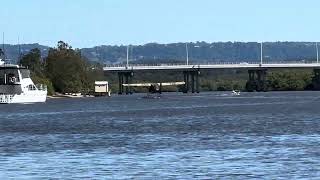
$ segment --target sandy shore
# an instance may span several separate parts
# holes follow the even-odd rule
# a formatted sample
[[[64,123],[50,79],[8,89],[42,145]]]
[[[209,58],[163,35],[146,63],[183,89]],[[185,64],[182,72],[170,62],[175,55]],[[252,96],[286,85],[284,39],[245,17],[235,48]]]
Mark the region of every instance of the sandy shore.
[[[65,98],[82,98],[95,97],[93,96],[89,96],[79,95],[73,96],[75,95],[54,95],[50,96],[47,96],[48,99],[52,99]]]

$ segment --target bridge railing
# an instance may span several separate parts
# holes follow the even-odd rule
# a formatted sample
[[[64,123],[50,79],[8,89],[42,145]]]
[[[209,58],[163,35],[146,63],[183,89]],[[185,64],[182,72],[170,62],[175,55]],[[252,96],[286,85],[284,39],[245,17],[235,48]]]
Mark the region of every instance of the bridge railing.
[[[145,67],[152,66],[160,66],[158,67],[165,66],[190,66],[195,65],[193,66],[210,65],[229,65],[236,64],[241,65],[260,64],[260,62],[248,62],[242,61],[244,62],[200,62],[202,63],[196,62],[190,62],[189,64],[183,63],[159,63],[141,64],[129,64],[128,67],[136,67],[147,66]],[[263,65],[264,64],[315,64],[318,62],[316,61],[306,61],[300,60],[302,61],[265,61],[261,64]],[[127,65],[125,64],[105,64],[104,67],[127,67]]]

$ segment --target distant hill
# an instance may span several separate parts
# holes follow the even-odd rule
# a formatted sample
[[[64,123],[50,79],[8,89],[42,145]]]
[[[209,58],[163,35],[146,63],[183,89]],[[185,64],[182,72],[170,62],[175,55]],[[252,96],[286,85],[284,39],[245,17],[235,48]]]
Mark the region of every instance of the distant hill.
[[[246,43],[240,42],[219,42],[215,43],[197,42],[188,44],[189,56],[190,61],[203,62],[237,61],[247,61],[245,62],[259,61],[260,57],[260,44],[255,42],[250,42]],[[154,43],[150,43],[148,44],[135,46],[131,46],[130,51],[130,58],[131,62],[162,62],[185,61],[186,57],[186,47],[185,43],[160,44]],[[268,42],[263,44],[264,54],[264,59],[270,61],[295,60],[311,60],[316,58],[316,50],[315,43],[309,42]],[[82,54],[91,60],[96,61],[112,63],[124,62],[126,58],[126,46],[99,46],[91,48],[86,48],[82,49]]]
[[[19,45],[15,45],[5,44],[4,46],[6,57],[9,60],[13,63],[16,63],[19,58]],[[29,52],[32,49],[36,48],[40,49],[41,53],[43,57],[46,57],[50,48],[51,47],[41,45],[36,43],[32,44],[21,44],[20,47],[21,54],[25,54]],[[3,47],[2,43],[0,46],[0,49],[4,48]]]
[[[256,42],[217,42],[215,43],[199,42],[188,43],[189,57],[190,61],[199,62],[215,62],[228,61],[247,62],[258,61],[260,57],[260,44]],[[160,63],[185,61],[186,57],[186,47],[185,43],[177,43],[165,44],[150,43],[143,45],[136,45],[130,46],[130,63]],[[302,60],[315,60],[316,56],[316,52],[315,43],[311,42],[267,42],[263,44],[264,48],[264,59],[267,61]],[[125,62],[126,58],[126,46],[119,46],[104,45],[91,48],[85,48],[81,49],[81,53],[91,61],[94,61],[104,63],[118,63]],[[33,48],[39,48],[41,51],[43,56],[46,56],[50,47],[37,44],[22,44],[21,47],[22,53],[26,53]],[[17,60],[19,55],[19,45],[4,45],[8,59]]]

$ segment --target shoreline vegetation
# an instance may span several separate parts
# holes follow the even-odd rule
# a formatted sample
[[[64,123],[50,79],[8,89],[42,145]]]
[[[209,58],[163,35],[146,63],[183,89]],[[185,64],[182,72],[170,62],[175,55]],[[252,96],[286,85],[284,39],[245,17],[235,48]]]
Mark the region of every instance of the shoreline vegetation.
[[[91,96],[77,95],[58,95],[54,94],[56,95],[48,95],[47,98],[50,99],[54,99],[69,98],[86,98],[93,97],[95,96]]]
[[[83,94],[90,94],[94,88],[94,81],[99,80],[104,80],[105,78],[104,73],[103,75],[102,65],[95,63],[90,62],[89,60],[82,56],[80,50],[74,49],[69,45],[63,41],[59,41],[56,48],[49,48],[48,56],[42,59],[41,53],[39,49],[33,49],[27,54],[23,55],[20,59],[19,64],[26,67],[30,69],[31,73],[31,77],[35,83],[47,84],[48,90],[48,95],[50,96],[54,95],[59,96],[61,95],[82,93]]]
[[[117,74],[113,73],[103,73],[103,65],[96,62],[91,61],[82,55],[80,49],[74,49],[69,45],[63,41],[59,41],[57,47],[49,49],[47,57],[43,58],[39,49],[33,49],[28,53],[21,56],[19,63],[24,66],[29,68],[31,72],[31,77],[35,83],[40,83],[48,85],[48,98],[59,98],[92,97],[94,86],[94,81],[105,80],[109,81],[110,87],[112,92],[118,92]],[[314,80],[314,74],[312,69],[280,69],[282,70],[270,69],[267,74],[267,91],[295,91],[314,90],[313,86]],[[200,91],[230,91],[235,90],[246,91],[246,83],[248,79],[248,72],[245,70],[216,70],[214,71],[202,71],[200,77]],[[148,72],[144,73],[139,72],[135,72],[133,83],[138,82],[159,82],[174,81],[183,79],[182,74],[177,72],[170,72],[166,73],[156,72],[152,73]],[[177,87],[164,87],[163,91],[173,92],[182,91],[182,86]],[[147,92],[147,88],[134,88],[134,92]],[[80,93],[84,95],[74,95]]]

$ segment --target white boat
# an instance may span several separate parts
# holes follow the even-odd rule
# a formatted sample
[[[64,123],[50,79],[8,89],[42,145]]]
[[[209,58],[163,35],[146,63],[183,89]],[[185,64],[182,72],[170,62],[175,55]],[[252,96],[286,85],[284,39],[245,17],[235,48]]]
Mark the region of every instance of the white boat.
[[[232,90],[232,95],[237,96],[241,95],[240,94],[240,91],[238,90]]]
[[[47,87],[44,85],[38,84],[40,85],[35,85],[32,80],[30,76],[30,72],[27,68],[12,64],[5,64],[0,58],[0,104],[23,103],[21,104],[28,103],[32,103],[45,102],[47,95]]]

